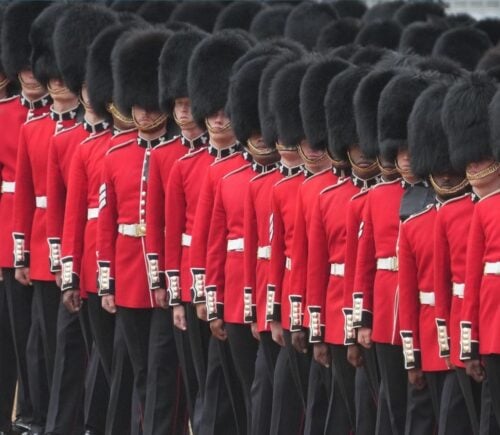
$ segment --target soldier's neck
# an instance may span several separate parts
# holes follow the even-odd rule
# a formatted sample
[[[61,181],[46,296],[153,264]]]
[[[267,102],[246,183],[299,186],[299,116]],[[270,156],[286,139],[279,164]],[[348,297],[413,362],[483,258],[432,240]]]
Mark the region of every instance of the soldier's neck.
[[[289,156],[281,156],[281,163],[285,166],[291,168],[301,165],[304,162],[298,153],[289,153],[291,154],[290,158]]]
[[[54,100],[53,103],[53,110],[58,113],[63,113],[76,108],[78,105],[78,98],[73,99],[59,100]]]
[[[473,186],[472,191],[480,198],[482,198],[489,195],[494,192],[500,190],[500,173],[499,176],[493,178],[491,182],[482,186]]]
[[[194,127],[181,130],[182,135],[187,139],[191,141],[201,136],[204,132],[202,129],[197,126],[194,126]]]
[[[154,140],[160,137],[165,135],[167,130],[165,124],[164,126],[156,130],[152,131],[141,131],[139,132],[139,136],[144,139],[149,141]]]
[[[225,139],[215,139],[212,137],[210,137],[210,145],[217,149],[223,149],[228,148],[232,146],[237,142],[235,137],[230,136],[232,137]]]
[[[93,125],[97,124],[103,121],[103,119],[96,115],[93,111],[87,110],[86,109],[84,116],[85,121],[90,124]]]

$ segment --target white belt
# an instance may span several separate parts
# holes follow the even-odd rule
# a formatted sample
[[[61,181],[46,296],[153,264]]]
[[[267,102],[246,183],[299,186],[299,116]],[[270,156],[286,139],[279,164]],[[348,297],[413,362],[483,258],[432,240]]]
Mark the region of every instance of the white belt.
[[[192,240],[192,236],[188,234],[184,233],[182,234],[182,238],[181,245],[184,247],[190,247],[191,245]]]
[[[500,262],[486,262],[484,266],[484,274],[487,275],[500,275]]]
[[[266,259],[266,260],[270,259],[271,253],[271,247],[269,246],[260,246],[262,247],[258,247],[257,254],[257,258],[260,259]]]
[[[37,208],[47,208],[47,197],[45,196],[36,196],[35,199]]]
[[[381,258],[377,259],[377,269],[379,270],[398,271],[398,261],[397,257],[390,257],[386,258]]]
[[[15,191],[15,182],[13,182],[3,181],[1,187],[1,192],[4,193],[14,193]]]
[[[334,263],[330,265],[330,273],[331,275],[343,277],[344,275],[345,269],[345,265],[343,264],[338,263]]]
[[[119,224],[118,227],[118,232],[123,235],[133,237],[144,237],[146,234],[146,224]]]
[[[453,296],[459,297],[459,298],[463,299],[464,295],[465,284],[461,283],[453,283],[452,290]]]
[[[97,219],[98,217],[99,212],[99,208],[88,208],[87,213],[87,219],[89,220],[93,219]]]
[[[420,303],[423,305],[429,305],[434,306],[435,304],[435,293],[433,292],[426,292],[420,291],[419,294]]]
[[[243,251],[244,249],[244,240],[243,238],[240,238],[236,239],[232,239],[227,241],[227,251]]]
[[[291,259],[290,257],[286,257],[285,264],[286,270],[287,268],[290,272],[291,270],[291,266],[292,264]]]

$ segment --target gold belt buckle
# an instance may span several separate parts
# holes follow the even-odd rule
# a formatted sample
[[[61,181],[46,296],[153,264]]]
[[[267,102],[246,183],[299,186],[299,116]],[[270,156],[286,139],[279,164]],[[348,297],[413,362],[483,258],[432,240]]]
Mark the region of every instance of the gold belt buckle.
[[[138,224],[136,225],[135,226],[135,233],[136,237],[142,237],[146,236],[146,224]]]

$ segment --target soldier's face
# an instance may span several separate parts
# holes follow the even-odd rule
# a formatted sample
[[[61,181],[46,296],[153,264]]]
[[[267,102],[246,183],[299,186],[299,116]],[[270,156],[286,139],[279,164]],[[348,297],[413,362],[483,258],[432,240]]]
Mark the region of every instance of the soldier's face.
[[[228,144],[236,142],[236,138],[233,129],[231,128],[230,119],[226,115],[223,110],[219,110],[219,111],[213,114],[206,118],[206,121],[210,138],[210,140],[217,143],[221,143]]]
[[[180,125],[188,124],[193,122],[193,119],[191,111],[191,104],[189,98],[180,98],[175,100],[174,107],[174,111],[175,117],[177,121]]]
[[[398,168],[401,174],[408,178],[409,177],[413,177],[412,168],[411,170],[410,161],[410,155],[408,150],[399,150],[397,156],[396,160],[397,162]]]
[[[141,107],[137,106],[133,106],[133,111],[135,120],[139,127],[147,127],[156,121],[160,117],[164,114],[158,111],[148,111]]]
[[[48,89],[51,96],[54,101],[64,103],[70,100],[74,100],[78,97],[70,91],[62,80],[58,79],[51,79],[49,82]]]
[[[46,94],[46,90],[36,79],[33,74],[31,70],[27,70],[19,72],[19,77],[23,93],[27,98],[31,100],[35,100],[41,97]]]
[[[359,145],[349,147],[349,157],[351,162],[353,166],[353,172],[358,176],[362,178],[371,178],[379,173],[379,169],[374,160],[369,158],[364,155]]]
[[[434,181],[440,188],[445,189],[450,189],[456,186],[463,181],[463,177],[457,174],[449,173],[445,173],[441,174],[433,174],[432,176]]]
[[[331,162],[328,157],[327,153],[323,150],[318,150],[313,148],[308,141],[304,139],[301,141],[299,145],[303,154],[305,157],[305,161],[304,163],[307,168],[308,169],[313,172],[319,172],[326,168],[331,167]]]
[[[467,178],[469,179],[470,185],[474,188],[480,188],[485,187],[491,184],[491,183],[498,182],[500,175],[500,169],[496,163],[493,159],[489,159],[478,162],[469,163],[466,168]],[[485,173],[484,177],[481,173]],[[489,167],[492,171],[490,172]]]

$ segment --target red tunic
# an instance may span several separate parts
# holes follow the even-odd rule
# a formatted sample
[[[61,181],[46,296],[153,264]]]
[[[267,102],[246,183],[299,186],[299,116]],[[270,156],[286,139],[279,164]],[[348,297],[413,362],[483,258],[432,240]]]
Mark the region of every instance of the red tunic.
[[[0,184],[2,187],[0,190],[0,222],[2,222],[0,230],[0,268],[11,268],[14,266],[13,257],[13,240],[12,235],[14,222],[13,217],[16,164],[19,139],[19,134],[22,126],[28,119],[41,115],[49,110],[48,104],[39,108],[31,110],[21,104],[21,100],[19,96],[13,96],[13,97],[0,100],[0,125],[2,125],[2,133],[0,141]]]
[[[344,317],[343,313],[344,293],[344,281],[347,211],[349,202],[354,195],[359,192],[360,188],[355,186],[350,179],[343,179],[337,184],[326,188],[319,195],[314,206],[308,233],[307,293],[306,299],[310,322],[309,321],[310,342],[314,343],[323,341],[340,345],[344,344]]]
[[[398,275],[399,287],[399,316],[400,332],[403,342],[403,350],[405,358],[405,365],[407,369],[421,367],[423,371],[438,371],[447,370],[446,361],[439,356],[438,338],[435,320],[434,263],[434,240],[432,236],[437,213],[435,205],[430,205],[427,209],[408,218],[405,222],[401,224],[398,245],[399,271]]]
[[[276,182],[272,190],[271,201],[273,235],[271,239],[271,257],[270,261],[267,294],[268,305],[266,321],[281,321],[283,328],[290,330],[290,307],[288,300],[290,289],[290,268],[296,209],[298,191],[304,180],[304,174],[301,172]]]
[[[54,277],[49,268],[49,247],[47,243],[46,226],[47,178],[47,166],[50,143],[55,133],[62,129],[72,127],[77,122],[73,119],[61,121],[54,121],[49,114],[45,114],[24,124],[20,131],[16,176],[16,193],[14,203],[14,228],[13,235],[16,244],[14,248],[15,256],[15,267],[21,267],[30,266],[30,279],[45,281],[53,281]]]
[[[455,366],[464,367],[463,363],[460,359],[460,320],[462,307],[465,276],[465,270],[467,246],[467,235],[470,227],[474,206],[471,193],[452,199],[444,203],[438,210],[435,224],[434,243],[434,289],[436,297],[436,320],[438,328],[438,339],[441,357],[450,356],[450,360]]]
[[[483,355],[490,354],[500,354],[500,341],[497,335],[500,325],[500,292],[500,226],[498,220],[498,216],[500,208],[500,190],[482,198],[475,206],[468,238],[465,286],[465,293],[462,310],[461,333],[461,359],[473,358],[477,356],[477,342],[479,342],[479,353]]]
[[[257,326],[259,331],[269,330],[268,324],[266,320],[267,302],[267,289],[271,248],[271,243],[273,228],[271,222],[271,198],[273,187],[284,176],[276,169],[269,172],[258,175],[251,179],[247,193],[244,214],[244,238],[245,242],[244,261],[244,287],[250,289],[252,293],[252,305],[256,305]]]
[[[373,328],[372,337],[375,342],[394,344],[401,344],[399,333],[397,310],[398,286],[397,260],[392,266],[377,268],[378,259],[388,263],[396,257],[396,248],[400,223],[399,214],[400,203],[404,192],[400,179],[389,182],[385,182],[373,187],[368,194],[363,214],[363,220],[359,228],[359,237],[358,256],[355,275],[353,296],[356,305],[353,314],[354,327],[364,326]]]
[[[310,227],[313,208],[318,195],[325,187],[333,185],[338,182],[338,178],[333,172],[330,167],[306,179],[300,187],[298,194],[295,218],[293,242],[292,248],[291,265],[290,292],[289,297],[291,322],[290,327],[290,331],[296,331],[301,329],[303,325],[309,325],[309,317],[307,311],[304,312],[303,308],[307,303],[306,299],[308,250],[308,238]]]
[[[214,156],[210,155],[206,148],[202,148],[184,156],[175,162],[172,168],[167,188],[165,209],[167,209],[165,227],[165,270],[168,278],[180,276],[180,289],[176,292],[172,285],[172,279],[168,280],[170,299],[170,305],[176,305],[181,302],[191,302],[191,293],[192,281],[189,265],[190,246],[196,210],[203,178],[210,165],[214,160]]]

